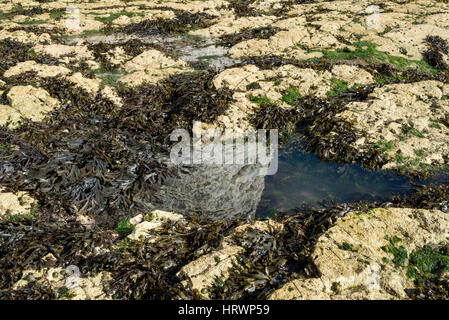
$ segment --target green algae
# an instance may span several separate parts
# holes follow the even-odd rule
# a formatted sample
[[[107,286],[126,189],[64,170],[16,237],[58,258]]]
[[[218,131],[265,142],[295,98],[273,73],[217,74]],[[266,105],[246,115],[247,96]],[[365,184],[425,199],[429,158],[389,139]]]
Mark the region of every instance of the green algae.
[[[385,64],[386,63],[392,65],[402,71],[410,69],[414,69],[425,74],[433,74],[437,72],[437,70],[424,61],[417,60],[413,60],[397,56],[393,56],[377,49],[377,44],[369,41],[358,41],[352,45],[356,48],[353,50],[347,48],[343,49],[331,50],[323,49],[325,50],[307,50],[310,52],[320,52],[324,55],[320,58],[312,58],[311,60],[327,59],[332,60],[351,60],[360,59],[371,65]],[[299,44],[299,47],[304,47]]]
[[[267,103],[271,103],[271,100],[265,96],[255,96],[251,95],[249,98],[250,101],[255,103],[258,104]]]
[[[294,105],[301,97],[301,95],[299,92],[298,88],[291,86],[290,87],[286,89],[281,99],[283,101],[290,105]]]
[[[387,253],[388,253],[394,256],[393,257],[392,261],[395,266],[398,267],[404,266],[405,262],[407,261],[408,255],[406,250],[403,245],[397,246],[395,245],[402,240],[399,237],[395,236],[392,237],[385,238],[388,242],[388,244],[382,247],[382,250]]]
[[[412,279],[423,278],[434,278],[438,276],[441,272],[449,270],[449,257],[448,252],[443,249],[438,250],[429,246],[423,246],[415,249],[410,255],[409,260],[409,264],[407,268],[407,276]]]

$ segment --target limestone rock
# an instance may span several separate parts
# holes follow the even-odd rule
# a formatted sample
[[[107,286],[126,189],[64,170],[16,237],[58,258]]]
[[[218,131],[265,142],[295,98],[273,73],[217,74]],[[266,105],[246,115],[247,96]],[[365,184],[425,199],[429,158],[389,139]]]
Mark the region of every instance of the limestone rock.
[[[319,278],[301,279],[288,283],[271,295],[271,299],[407,299],[404,289],[413,287],[413,281],[406,276],[406,260],[402,267],[392,263],[393,255],[385,251],[381,248],[390,244],[389,239],[396,236],[398,240],[397,246],[402,246],[409,255],[415,248],[427,245],[447,245],[449,232],[449,216],[441,211],[401,208],[377,208],[363,213],[353,211],[337,221],[336,225],[331,228],[319,238],[312,256],[313,260],[321,275]]]
[[[71,72],[68,68],[61,66],[53,66],[36,63],[35,61],[25,61],[18,64],[5,71],[4,75],[6,78],[22,74],[28,71],[36,72],[37,76],[42,78],[47,77],[54,77],[62,75],[66,75]]]
[[[443,158],[449,154],[449,129],[441,122],[449,112],[449,101],[442,98],[449,89],[449,86],[437,81],[421,81],[416,83],[404,84],[394,84],[375,89],[366,102],[353,102],[348,105],[348,109],[337,116],[352,122],[359,133],[372,143],[390,143],[389,147],[385,154],[390,158],[390,162],[383,167],[384,169],[405,167],[406,171],[413,169],[420,170],[421,165],[447,165],[448,160]]]
[[[212,285],[216,278],[224,281],[227,277],[227,272],[236,262],[236,256],[245,251],[242,247],[231,245],[225,242],[220,250],[201,256],[200,258],[184,266],[177,274],[180,277],[186,277],[190,282],[193,288],[204,294],[205,298],[209,295],[202,289],[206,289]]]
[[[21,279],[14,284],[13,288],[16,290],[26,285],[31,281],[35,281],[39,284],[46,283],[54,290],[57,299],[66,300],[68,299],[73,300],[98,300],[111,299],[110,293],[106,292],[105,288],[107,284],[112,278],[109,272],[100,272],[95,275],[86,275],[78,274],[74,276],[69,274],[66,269],[59,267],[46,267],[39,270],[29,269],[24,271]]]
[[[44,118],[46,113],[50,111],[59,106],[59,101],[56,99],[51,97],[45,89],[37,88],[30,85],[26,86],[15,86],[11,88],[7,95],[9,101],[12,108],[16,110],[25,117],[29,118],[34,121],[39,121]]]
[[[151,213],[151,217],[146,221],[142,221],[144,216],[139,215],[130,219],[130,223],[135,225],[133,232],[128,236],[129,239],[134,240],[139,240],[145,238],[149,238],[154,241],[157,236],[152,237],[150,232],[156,230],[162,226],[165,222],[170,221],[179,221],[183,220],[183,216],[179,214],[173,212],[169,212],[160,210],[153,210]]]
[[[174,60],[166,56],[159,51],[155,50],[148,50],[135,57],[124,65],[124,70],[130,74],[128,74],[123,76],[118,80],[129,85],[137,85],[145,82],[154,83],[161,79],[173,74],[180,72],[181,70],[188,71],[189,69],[184,61],[178,60]]]
[[[10,121],[10,127],[15,127],[20,119],[22,114],[15,109],[9,106],[5,105],[0,105],[0,125],[3,125]]]
[[[9,214],[14,215],[21,215],[30,213],[30,211],[35,203],[35,200],[29,196],[27,192],[20,192],[16,193],[6,192],[2,189],[0,189],[0,219],[4,217]]]

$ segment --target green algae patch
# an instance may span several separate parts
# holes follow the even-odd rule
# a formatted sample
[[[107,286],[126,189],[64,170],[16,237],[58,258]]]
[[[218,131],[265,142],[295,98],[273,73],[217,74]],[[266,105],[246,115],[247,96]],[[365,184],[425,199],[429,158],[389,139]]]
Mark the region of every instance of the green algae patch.
[[[357,251],[352,244],[346,243],[348,242],[343,242],[342,244],[338,244],[338,247],[340,250],[353,252],[357,252]]]
[[[348,85],[346,81],[340,79],[334,78],[332,78],[331,81],[332,85],[332,89],[327,92],[326,94],[330,96],[339,96],[346,92],[348,88]]]
[[[255,96],[251,95],[249,98],[250,101],[255,103],[258,104],[267,103],[271,103],[270,99],[264,96]]]
[[[381,247],[384,252],[394,255],[392,261],[395,266],[398,267],[404,266],[408,256],[406,249],[402,245],[398,246],[395,245],[402,240],[399,237],[395,236],[391,237],[386,238],[386,240],[390,243],[385,246]]]
[[[120,235],[125,236],[129,235],[134,230],[134,226],[130,223],[128,218],[125,218],[118,222],[118,223],[115,229]]]
[[[351,50],[347,48],[334,50],[307,50],[310,52],[322,52],[324,57],[309,59],[312,60],[322,59],[335,60],[351,60],[360,59],[370,64],[374,65],[387,63],[394,66],[400,70],[415,69],[420,72],[427,74],[433,74],[438,71],[425,61],[416,60],[412,60],[397,56],[393,56],[377,49],[377,44],[367,41],[359,41],[353,44],[356,50]],[[299,43],[298,47],[302,47]]]
[[[434,278],[438,276],[441,272],[449,270],[449,257],[448,253],[441,249],[439,250],[432,248],[429,246],[424,246],[414,250],[410,255],[409,260],[409,264],[407,270],[407,276],[414,279],[421,278]]]
[[[283,101],[290,105],[295,105],[300,98],[301,98],[301,94],[299,92],[298,88],[292,86],[288,88],[287,88],[284,93],[281,99]]]

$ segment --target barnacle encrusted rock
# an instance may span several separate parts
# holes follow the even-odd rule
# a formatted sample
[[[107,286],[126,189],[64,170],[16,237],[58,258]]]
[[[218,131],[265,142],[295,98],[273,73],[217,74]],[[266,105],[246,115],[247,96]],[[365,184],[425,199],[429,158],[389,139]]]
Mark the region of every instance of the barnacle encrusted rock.
[[[318,239],[312,258],[321,275],[319,278],[299,279],[288,283],[271,295],[270,299],[408,299],[405,289],[414,287],[412,279],[407,278],[406,270],[407,260],[393,262],[395,256],[384,248],[389,245],[400,247],[409,254],[416,248],[426,245],[435,246],[448,244],[449,228],[449,215],[438,210],[429,210],[402,208],[377,208],[364,212],[351,212],[341,219]]]
[[[11,88],[7,95],[7,97],[10,103],[11,107],[18,111],[21,115],[34,121],[39,121],[43,119],[48,112],[59,106],[59,101],[56,99],[51,97],[48,92],[43,89],[34,87],[30,85],[26,86],[15,86]]]

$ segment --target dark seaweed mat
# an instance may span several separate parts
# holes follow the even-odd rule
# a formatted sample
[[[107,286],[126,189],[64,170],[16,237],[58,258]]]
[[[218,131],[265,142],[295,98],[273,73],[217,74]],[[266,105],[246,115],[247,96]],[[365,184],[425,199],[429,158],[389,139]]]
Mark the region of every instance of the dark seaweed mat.
[[[35,45],[31,43],[24,43],[12,40],[9,38],[0,40],[0,54],[2,58],[0,60],[0,76],[2,76],[5,71],[14,66],[18,63],[23,62],[30,60],[33,60],[39,63],[51,65],[58,65],[59,63],[58,59],[48,55],[40,54],[35,53],[31,48]]]
[[[211,224],[201,224],[195,219],[190,219],[188,225],[168,222],[164,225],[158,241],[153,243],[146,241],[128,241],[116,238],[110,231],[86,230],[76,222],[58,223],[49,219],[48,215],[42,215],[33,221],[24,219],[18,222],[0,222],[0,276],[0,299],[55,299],[56,295],[47,283],[40,284],[32,283],[21,289],[13,290],[12,287],[22,276],[24,268],[40,268],[48,266],[42,263],[42,257],[49,253],[55,255],[57,266],[77,265],[82,275],[95,274],[101,271],[112,272],[112,281],[105,285],[107,291],[114,294],[114,298],[127,299],[188,299],[199,298],[198,292],[182,286],[176,274],[184,265],[204,254],[217,249],[223,239],[239,222],[223,222]],[[100,254],[95,254],[95,246],[101,246],[110,251]]]
[[[404,197],[394,196],[390,201],[382,203],[376,202],[371,203],[365,202],[354,204],[338,204],[322,209],[308,208],[298,209],[298,213],[285,215],[281,213],[276,220],[284,225],[282,230],[272,229],[268,231],[251,230],[236,236],[235,241],[246,249],[246,253],[238,257],[238,262],[230,272],[229,278],[225,281],[215,281],[212,292],[212,298],[219,299],[266,299],[274,291],[289,281],[299,277],[320,277],[319,272],[311,258],[318,238],[340,218],[350,211],[365,211],[370,208],[383,207],[408,207],[420,209],[437,209],[449,214],[449,185],[441,185],[439,186],[418,186],[410,196]],[[416,283],[417,286],[421,285],[430,297],[431,290],[436,291],[434,282],[424,285]],[[441,298],[441,295],[434,294],[433,298]]]
[[[115,292],[114,297],[122,299],[200,299],[199,293],[191,289],[188,284],[185,288],[180,284],[181,279],[175,275],[185,264],[219,248],[224,238],[229,236],[237,226],[245,222],[239,220],[210,223],[206,223],[192,216],[187,218],[187,223],[167,222],[163,227],[163,231],[157,233],[163,238],[151,244],[145,241],[125,241],[115,236],[109,231],[85,229],[73,220],[63,222],[56,220],[44,210],[37,215],[34,220],[0,221],[0,299],[53,299],[57,296],[50,288],[49,283],[38,284],[32,282],[22,289],[12,290],[12,285],[21,278],[24,268],[37,268],[46,267],[41,258],[50,252],[54,255],[58,266],[77,265],[83,275],[94,275],[102,271],[112,272],[112,281],[104,286],[109,293]],[[320,275],[310,258],[318,237],[349,211],[360,210],[382,206],[407,207],[444,210],[448,213],[449,193],[449,185],[436,187],[430,186],[416,189],[412,195],[404,198],[397,197],[388,202],[378,203],[341,204],[318,210],[312,208],[301,210],[292,215],[280,215],[274,219],[285,227],[281,230],[272,229],[267,232],[254,229],[233,236],[234,241],[245,248],[246,252],[238,257],[238,264],[231,270],[229,278],[225,281],[216,280],[210,296],[214,299],[262,299],[287,282],[300,276],[315,277]],[[96,245],[110,250],[114,246],[114,250],[100,254],[94,253]]]
[[[249,6],[255,2],[255,0],[228,0],[229,5],[223,5],[220,9],[234,10],[233,11],[236,17],[261,16],[261,12]]]
[[[216,17],[203,12],[192,13],[181,10],[173,10],[176,17],[172,19],[156,18],[158,19],[150,19],[128,25],[122,31],[129,34],[152,35],[162,34],[163,35],[179,33],[184,33],[188,31],[193,27],[205,28],[211,25],[211,20]]]
[[[279,32],[281,29],[276,27],[268,26],[250,29],[252,28],[247,28],[238,33],[232,34],[226,34],[219,37],[218,45],[219,44],[223,46],[230,47],[240,42],[251,39],[267,39]]]
[[[215,74],[211,72],[175,75],[157,85],[145,85],[135,88],[124,88],[118,89],[125,105],[119,109],[100,94],[92,98],[81,89],[62,79],[50,78],[40,80],[40,85],[61,102],[61,107],[53,111],[44,122],[34,122],[23,120],[23,126],[9,131],[6,126],[0,127],[0,144],[7,146],[15,146],[15,150],[2,150],[0,154],[0,183],[13,190],[27,190],[44,205],[55,212],[65,211],[79,214],[84,213],[96,216],[97,222],[111,226],[119,219],[132,213],[144,211],[151,198],[154,186],[163,182],[167,176],[175,173],[176,169],[156,158],[156,152],[168,153],[169,136],[173,129],[182,128],[191,129],[194,121],[212,122],[226,110],[231,99],[231,92],[225,89],[215,90],[212,81]],[[20,77],[9,81],[22,83],[28,79]]]
[[[411,299],[418,300],[449,300],[449,281],[440,279],[427,279],[425,280],[420,280],[415,282],[415,288],[406,290],[407,293]]]
[[[446,62],[444,61],[443,54],[447,55],[449,52],[449,46],[446,40],[443,39],[439,36],[432,36],[428,35],[424,40],[428,48],[423,54],[423,59],[430,65],[438,69],[444,70],[449,68]]]

